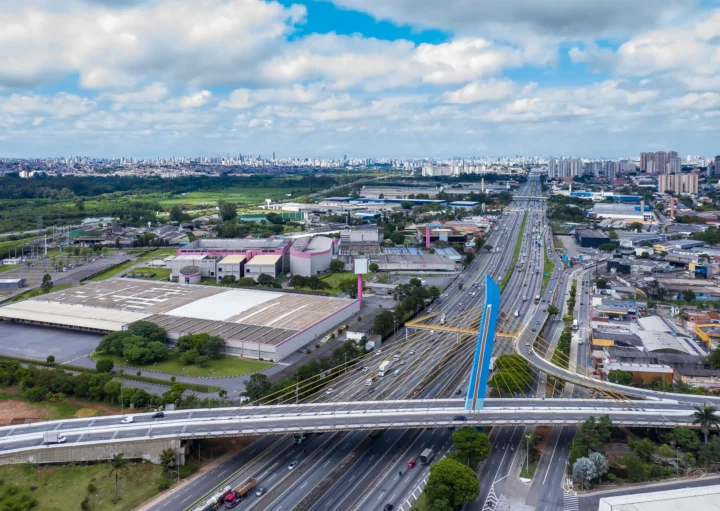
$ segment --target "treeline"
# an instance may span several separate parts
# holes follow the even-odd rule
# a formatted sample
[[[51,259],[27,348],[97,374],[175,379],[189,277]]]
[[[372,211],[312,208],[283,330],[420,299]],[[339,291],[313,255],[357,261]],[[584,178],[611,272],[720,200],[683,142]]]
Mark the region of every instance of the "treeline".
[[[45,198],[71,200],[77,197],[92,197],[121,192],[128,193],[149,193],[154,192],[180,194],[201,191],[222,191],[231,188],[297,188],[310,190],[330,187],[348,180],[346,177],[329,175],[278,176],[257,175],[245,176],[221,176],[217,177],[199,176],[190,176],[167,179],[156,177],[86,177],[74,176],[52,177],[41,175],[27,179],[21,179],[10,174],[0,178],[0,199],[26,199]]]

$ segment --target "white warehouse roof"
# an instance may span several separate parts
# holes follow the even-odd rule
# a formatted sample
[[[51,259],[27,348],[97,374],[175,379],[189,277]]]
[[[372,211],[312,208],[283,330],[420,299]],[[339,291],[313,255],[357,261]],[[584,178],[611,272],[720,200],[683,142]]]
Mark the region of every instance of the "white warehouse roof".
[[[27,300],[10,304],[0,308],[0,318],[9,319],[54,325],[60,325],[78,328],[108,331],[120,331],[124,325],[147,318],[149,314],[79,305],[35,300]]]

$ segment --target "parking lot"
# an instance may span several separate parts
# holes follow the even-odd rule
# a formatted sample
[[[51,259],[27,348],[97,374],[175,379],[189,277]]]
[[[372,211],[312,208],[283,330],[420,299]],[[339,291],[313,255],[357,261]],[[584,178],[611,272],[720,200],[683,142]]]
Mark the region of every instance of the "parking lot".
[[[48,355],[54,355],[57,363],[74,363],[81,365],[80,361],[87,360],[87,356],[95,349],[102,337],[97,334],[4,322],[0,322],[0,354],[11,356],[35,359],[45,361]]]

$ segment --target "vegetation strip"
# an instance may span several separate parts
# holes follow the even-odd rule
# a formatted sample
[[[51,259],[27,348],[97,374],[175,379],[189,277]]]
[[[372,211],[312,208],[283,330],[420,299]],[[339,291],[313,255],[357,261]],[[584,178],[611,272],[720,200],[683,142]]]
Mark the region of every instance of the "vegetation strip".
[[[527,218],[527,211],[523,217],[520,229],[520,235],[517,239],[515,249],[513,254],[513,258],[509,267],[509,271],[505,275],[502,280],[500,286],[501,291],[505,291],[504,290],[512,275],[521,251],[522,247],[523,236],[522,233],[524,232]]]

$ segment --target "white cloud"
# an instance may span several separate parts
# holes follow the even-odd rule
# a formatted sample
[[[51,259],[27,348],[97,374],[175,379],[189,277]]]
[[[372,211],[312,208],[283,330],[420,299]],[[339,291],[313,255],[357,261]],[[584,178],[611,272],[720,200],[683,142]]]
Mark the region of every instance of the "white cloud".
[[[60,118],[65,118],[78,116],[89,113],[96,106],[93,101],[74,95],[61,92],[51,96],[45,96],[34,94],[24,94],[16,93],[4,98],[0,98],[0,112],[21,116],[44,116]]]
[[[448,103],[461,104],[468,104],[487,101],[497,101],[508,97],[514,89],[514,83],[508,80],[499,80],[487,82],[473,82],[458,90],[444,93],[444,98]]]
[[[211,100],[212,94],[209,90],[203,90],[198,92],[197,92],[180,98],[180,106],[183,108],[194,108],[202,106],[206,104]]]

